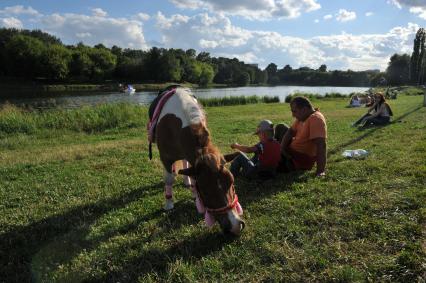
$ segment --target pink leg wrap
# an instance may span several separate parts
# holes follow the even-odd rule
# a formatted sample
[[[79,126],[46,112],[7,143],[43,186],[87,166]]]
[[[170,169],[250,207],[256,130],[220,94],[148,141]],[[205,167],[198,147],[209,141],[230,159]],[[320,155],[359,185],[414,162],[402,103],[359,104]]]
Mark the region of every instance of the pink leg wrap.
[[[215,221],[215,220],[214,216],[210,213],[206,211],[205,214],[205,222],[207,226],[208,227],[212,227],[214,225]]]
[[[170,185],[166,185],[165,188],[165,198],[167,199],[171,199],[173,196],[172,190],[172,186]]]
[[[203,214],[205,213],[205,208],[203,204],[200,200],[198,196],[197,195],[195,200],[196,206],[198,213]]]
[[[236,210],[238,214],[238,215],[242,215],[243,214],[243,210],[239,202],[237,202],[236,206]]]

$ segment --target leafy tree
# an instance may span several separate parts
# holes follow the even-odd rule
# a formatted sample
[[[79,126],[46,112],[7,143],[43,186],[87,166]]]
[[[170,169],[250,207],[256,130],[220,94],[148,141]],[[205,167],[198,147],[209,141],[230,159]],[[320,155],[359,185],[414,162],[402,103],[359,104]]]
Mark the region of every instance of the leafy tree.
[[[116,65],[117,59],[115,55],[111,53],[108,49],[99,47],[101,48],[94,48],[90,49],[89,56],[93,63],[91,73],[91,78],[96,80],[100,80],[110,78]]]
[[[291,66],[287,64],[287,65],[284,66],[283,71],[286,75],[287,74],[291,73],[293,69],[292,68]]]
[[[389,83],[393,85],[398,85],[405,84],[409,82],[410,55],[405,54],[401,55],[395,54],[391,57],[386,71],[388,80]]]
[[[236,74],[236,78],[235,83],[239,85],[244,86],[250,84],[250,76],[248,72],[242,71],[244,72],[239,72]]]
[[[45,44],[53,44],[62,45],[62,44],[61,40],[51,35],[40,30],[34,30],[30,31],[26,30],[20,30],[19,32],[20,34],[28,36],[39,39],[40,40]]]
[[[93,66],[94,64],[89,55],[90,48],[80,44],[77,48],[72,51],[70,64],[69,65],[70,75],[75,78],[79,80],[86,81],[91,77],[92,73]]]
[[[196,60],[198,61],[207,63],[211,63],[212,61],[209,53],[207,52],[201,52],[197,55]]]
[[[198,81],[200,85],[205,86],[211,83],[213,79],[214,75],[214,71],[212,66],[208,64],[204,63],[201,63],[202,71],[200,75],[199,81]]]
[[[414,41],[413,52],[411,56],[410,63],[410,67],[409,74],[411,82],[414,83],[418,84],[420,82],[421,78],[421,69],[423,64],[424,56],[425,42],[426,34],[425,29],[421,28],[417,31]]]
[[[156,47],[153,47],[147,52],[146,59],[144,63],[144,78],[149,81],[159,81],[160,66],[159,63],[161,57],[164,49],[160,49]]]
[[[18,34],[10,39],[10,41],[5,44],[5,66],[6,74],[14,76],[32,78],[38,76],[41,72],[42,67],[41,62],[41,55],[44,51],[45,46],[41,40],[29,36],[23,35]]]
[[[160,67],[159,74],[159,80],[165,82],[169,81],[174,82],[180,82],[181,80],[182,73],[182,69],[180,65],[180,61],[176,58],[172,52],[165,52],[161,57],[159,61],[159,69]]]
[[[321,72],[326,72],[327,70],[327,66],[324,64],[323,64],[319,67],[318,71]]]
[[[265,70],[267,71],[269,77],[272,77],[276,75],[277,71],[277,69],[278,69],[276,64],[272,63],[270,63],[266,68]]]
[[[185,80],[189,82],[191,82],[198,83],[202,72],[202,63],[195,60],[188,60],[186,61],[185,70]]]
[[[196,58],[196,51],[193,49],[188,49],[187,51],[186,49],[186,54],[189,58],[194,59]]]
[[[115,45],[113,47],[112,45],[111,51],[116,57],[117,55],[117,58],[123,55],[123,51],[122,48],[119,47]]]
[[[71,52],[65,47],[61,45],[57,44],[53,44],[48,46],[44,49],[42,55],[41,53],[42,74],[44,77],[55,80],[63,80],[67,78],[69,73],[69,64],[71,60]]]
[[[255,71],[255,81],[254,79],[253,83],[258,84],[266,84],[268,80],[268,74],[265,69],[264,71],[263,71],[257,68]]]

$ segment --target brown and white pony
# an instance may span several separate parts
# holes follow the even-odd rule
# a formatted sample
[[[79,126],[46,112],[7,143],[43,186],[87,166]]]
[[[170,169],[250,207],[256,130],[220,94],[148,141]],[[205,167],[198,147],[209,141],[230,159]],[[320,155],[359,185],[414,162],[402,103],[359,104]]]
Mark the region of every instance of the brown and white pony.
[[[155,138],[164,170],[165,194],[165,210],[173,209],[173,199],[172,186],[175,181],[175,175],[173,171],[173,166],[176,161],[183,160],[184,169],[179,170],[179,174],[185,175],[184,180],[186,185],[192,188],[198,211],[205,214],[206,225],[211,226],[216,220],[223,231],[239,235],[245,225],[244,221],[239,217],[242,213],[234,187],[234,178],[230,171],[224,166],[226,162],[225,158],[211,142],[210,135],[206,125],[206,118],[203,110],[188,88],[176,87],[165,91],[174,92],[164,104],[158,117],[155,132]]]

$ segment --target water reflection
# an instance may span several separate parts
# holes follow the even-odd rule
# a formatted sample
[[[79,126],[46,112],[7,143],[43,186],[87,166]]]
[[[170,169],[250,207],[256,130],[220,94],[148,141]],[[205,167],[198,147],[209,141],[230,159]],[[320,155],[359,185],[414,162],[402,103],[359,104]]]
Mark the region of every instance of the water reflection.
[[[86,92],[51,94],[38,95],[35,97],[18,97],[0,98],[0,104],[9,103],[19,106],[36,108],[40,109],[49,108],[76,108],[88,105],[97,105],[107,103],[130,103],[142,105],[148,105],[157,95],[157,91],[145,91],[132,94],[128,94],[119,92]],[[275,87],[249,87],[198,89],[192,89],[195,96],[201,98],[205,98],[233,96],[250,96],[254,95],[261,96],[278,96],[280,101],[284,101],[285,97],[291,94],[298,93],[309,93],[323,95],[330,93],[334,93],[349,94],[355,92],[364,92],[369,88],[363,87],[321,87],[299,86],[277,86]]]

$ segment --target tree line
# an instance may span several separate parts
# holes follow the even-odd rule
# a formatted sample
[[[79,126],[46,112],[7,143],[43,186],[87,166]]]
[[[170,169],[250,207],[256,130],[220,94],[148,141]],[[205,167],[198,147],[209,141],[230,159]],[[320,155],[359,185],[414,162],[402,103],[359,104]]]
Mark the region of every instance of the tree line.
[[[426,74],[425,32],[423,28],[417,32],[412,56],[394,54],[390,59],[387,70],[383,73],[378,70],[360,71],[341,71],[337,70],[329,71],[326,65],[322,65],[317,69],[302,67],[295,69],[286,64],[281,70],[275,63],[270,63],[263,71],[255,64],[247,64],[235,58],[213,57],[207,52],[201,52],[197,54],[195,50],[169,49],[153,47],[146,51],[113,46],[108,48],[101,44],[92,47],[79,43],[75,45],[64,45],[60,39],[39,30],[22,30],[1,28],[0,33],[0,71],[0,77],[11,77],[28,80],[39,80],[47,82],[96,83],[108,81],[143,82],[187,82],[203,85],[208,85],[212,83],[243,86],[252,84],[259,85],[295,85],[373,86],[385,82],[394,85],[424,83]]]

